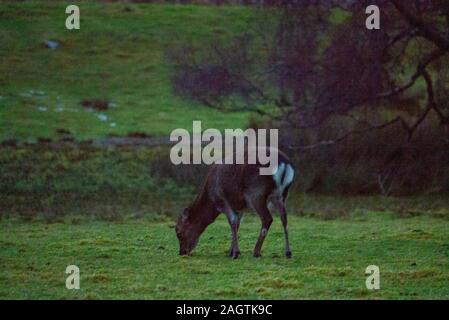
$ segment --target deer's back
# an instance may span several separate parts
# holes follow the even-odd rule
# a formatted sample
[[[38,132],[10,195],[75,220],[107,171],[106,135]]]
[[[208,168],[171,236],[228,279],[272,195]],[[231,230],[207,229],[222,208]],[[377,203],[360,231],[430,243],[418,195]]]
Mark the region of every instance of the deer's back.
[[[247,208],[247,198],[258,198],[265,199],[271,195],[279,193],[281,196],[285,188],[291,184],[293,179],[294,168],[287,156],[279,151],[278,164],[278,169],[274,175],[260,175],[260,164],[216,164],[210,168],[204,188],[207,190],[208,198],[218,207],[223,207],[226,201],[234,210],[242,210]]]

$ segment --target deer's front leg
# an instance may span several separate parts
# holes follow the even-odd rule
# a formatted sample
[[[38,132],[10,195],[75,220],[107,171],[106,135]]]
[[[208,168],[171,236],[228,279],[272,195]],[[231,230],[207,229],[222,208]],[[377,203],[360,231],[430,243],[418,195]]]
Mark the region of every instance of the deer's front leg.
[[[231,247],[229,251],[229,256],[233,258],[233,259],[237,259],[240,255],[240,251],[238,245],[238,231],[240,223],[240,216],[232,210],[228,209],[224,211],[226,215],[231,228],[231,232],[232,238],[231,243]]]

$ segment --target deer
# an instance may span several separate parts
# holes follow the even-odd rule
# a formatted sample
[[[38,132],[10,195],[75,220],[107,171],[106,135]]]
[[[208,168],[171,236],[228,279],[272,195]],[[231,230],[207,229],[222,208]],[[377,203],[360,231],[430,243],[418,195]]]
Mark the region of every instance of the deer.
[[[278,156],[278,164],[272,175],[260,175],[259,169],[262,165],[258,163],[252,164],[247,163],[239,164],[213,164],[209,170],[199,192],[192,203],[184,209],[178,219],[176,226],[176,232],[179,243],[179,255],[191,255],[197,244],[201,235],[209,225],[213,223],[220,213],[226,214],[231,230],[231,244],[228,254],[230,258],[237,259],[240,255],[240,250],[238,244],[238,232],[243,210],[252,209],[257,213],[261,221],[261,229],[253,253],[253,257],[260,257],[263,243],[273,220],[270,210],[277,210],[280,214],[284,232],[285,242],[285,256],[290,259],[292,255],[289,243],[286,204],[289,189],[294,180],[295,170],[289,158],[282,152],[276,149]]]

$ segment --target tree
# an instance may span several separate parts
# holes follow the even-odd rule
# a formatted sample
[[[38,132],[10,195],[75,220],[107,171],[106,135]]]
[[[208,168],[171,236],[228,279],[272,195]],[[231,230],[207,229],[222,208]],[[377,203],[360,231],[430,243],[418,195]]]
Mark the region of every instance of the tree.
[[[215,44],[208,48],[199,49],[192,46],[185,48],[174,60],[177,66],[173,82],[177,92],[217,109],[227,111],[252,111],[282,124],[283,128],[314,129],[326,126],[337,118],[346,118],[347,129],[339,134],[303,144],[293,140],[289,146],[296,150],[312,149],[344,141],[350,137],[393,127],[403,131],[405,137],[403,143],[386,155],[383,168],[379,169],[379,182],[383,181],[394,168],[390,165],[411,146],[416,131],[428,117],[436,117],[441,125],[447,128],[449,124],[449,56],[449,2],[442,0],[427,0],[405,1],[399,0],[349,1],[298,0],[276,2],[277,10],[270,6],[258,25],[228,44]],[[371,4],[378,5],[381,13],[381,27],[378,31],[365,29],[365,8]],[[407,100],[413,108],[398,111],[398,105]],[[368,110],[382,109],[383,115],[375,118]]]

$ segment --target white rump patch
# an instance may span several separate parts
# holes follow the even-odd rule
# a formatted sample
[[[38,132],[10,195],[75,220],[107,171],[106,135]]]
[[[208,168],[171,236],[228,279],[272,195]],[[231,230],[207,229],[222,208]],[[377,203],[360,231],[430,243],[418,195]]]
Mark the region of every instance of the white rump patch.
[[[275,170],[273,174],[273,178],[275,183],[278,188],[280,187],[282,183],[281,180],[285,167],[285,163],[281,162],[277,168]]]
[[[273,174],[273,179],[276,184],[279,194],[282,194],[287,186],[288,186],[292,183],[294,176],[294,171],[293,167],[289,164],[285,164],[284,162],[281,162],[274,173]]]
[[[292,166],[291,165],[287,165],[286,170],[286,172],[283,180],[282,185],[284,189],[292,183],[294,176],[294,170]]]

